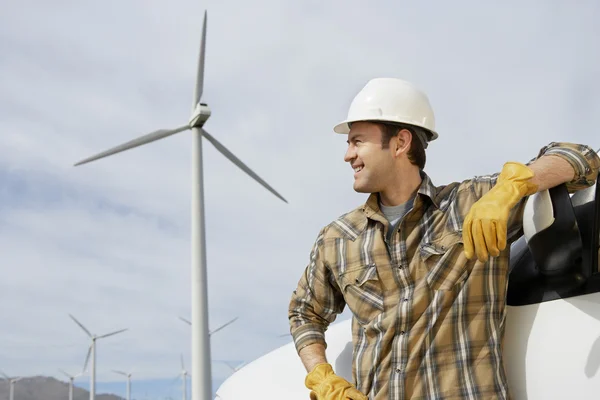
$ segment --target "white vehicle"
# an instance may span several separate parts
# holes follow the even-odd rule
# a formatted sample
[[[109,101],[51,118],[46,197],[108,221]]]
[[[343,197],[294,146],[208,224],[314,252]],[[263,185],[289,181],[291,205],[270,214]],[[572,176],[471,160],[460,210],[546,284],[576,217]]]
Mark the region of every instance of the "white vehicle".
[[[569,196],[565,184],[536,194],[528,198],[524,216],[524,235],[512,245],[510,264],[511,268],[507,299],[508,311],[504,350],[504,361],[512,397],[517,400],[578,399],[600,399],[600,276],[598,269],[600,226],[600,186],[597,182],[594,186]],[[216,399],[225,400],[248,399],[275,400],[307,400],[310,392],[304,385],[306,372],[291,342],[251,362],[229,377],[216,391]],[[337,374],[352,382],[352,354],[351,319],[330,325],[326,332],[327,356]]]

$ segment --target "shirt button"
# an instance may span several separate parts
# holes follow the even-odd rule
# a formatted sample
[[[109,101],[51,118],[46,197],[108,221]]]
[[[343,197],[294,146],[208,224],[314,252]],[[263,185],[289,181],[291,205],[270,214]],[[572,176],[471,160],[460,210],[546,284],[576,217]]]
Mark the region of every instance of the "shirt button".
[[[395,372],[397,373],[401,373],[401,369],[400,368],[396,368]]]
[[[405,331],[401,331],[400,334],[400,335],[404,335],[405,333]]]
[[[408,302],[408,298],[404,298],[403,300],[404,302]]]

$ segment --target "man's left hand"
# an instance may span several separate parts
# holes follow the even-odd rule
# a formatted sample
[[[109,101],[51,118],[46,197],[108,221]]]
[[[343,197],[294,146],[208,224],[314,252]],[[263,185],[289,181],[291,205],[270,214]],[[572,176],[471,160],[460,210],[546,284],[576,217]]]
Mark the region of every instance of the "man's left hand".
[[[479,261],[484,262],[491,256],[497,257],[507,244],[507,226],[510,210],[524,197],[537,192],[537,186],[529,181],[533,176],[533,171],[523,164],[512,162],[505,164],[494,187],[472,206],[464,221],[463,228],[463,238],[465,255],[470,260],[475,253]]]

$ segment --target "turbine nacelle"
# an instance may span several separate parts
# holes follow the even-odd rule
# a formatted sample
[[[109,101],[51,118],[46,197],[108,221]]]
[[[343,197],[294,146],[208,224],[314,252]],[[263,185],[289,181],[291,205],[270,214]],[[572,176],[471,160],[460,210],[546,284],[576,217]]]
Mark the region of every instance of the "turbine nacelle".
[[[190,128],[202,128],[211,115],[211,111],[207,104],[203,103],[198,103],[195,108],[190,119],[189,124]]]

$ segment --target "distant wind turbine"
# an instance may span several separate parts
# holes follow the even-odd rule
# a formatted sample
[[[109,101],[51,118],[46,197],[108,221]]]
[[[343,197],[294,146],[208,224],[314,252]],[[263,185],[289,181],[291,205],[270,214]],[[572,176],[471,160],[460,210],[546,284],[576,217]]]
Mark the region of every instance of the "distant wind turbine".
[[[183,400],[187,400],[187,374],[188,374],[184,364],[183,353],[181,356],[181,370],[183,385]]]
[[[71,375],[64,371],[65,370],[59,369],[59,371],[60,371],[69,378],[69,400],[73,400],[74,379],[84,374],[87,369],[87,367],[89,359],[90,351],[88,351],[83,367],[80,373],[79,373],[75,375]]]
[[[115,335],[122,332],[127,331],[127,328],[116,331],[106,334],[98,336],[92,333],[86,328],[73,316],[69,314],[70,318],[90,337],[92,341],[90,346],[88,352],[84,366],[84,371],[86,368],[91,354],[92,367],[91,365],[90,390],[90,400],[95,400],[95,394],[96,372],[96,343],[97,339],[100,339]]]
[[[9,383],[9,400],[14,400],[14,387],[16,382],[22,379],[22,377],[19,377],[11,378],[4,373],[5,372],[0,371],[0,372]]]
[[[203,90],[207,19],[206,11],[204,17],[195,88],[193,98],[191,117],[187,124],[171,129],[161,129],[137,138],[78,162],[75,166],[80,165],[159,140],[178,133],[191,129],[193,138],[192,153],[192,197],[191,220],[192,227],[191,248],[192,255],[191,276],[192,336],[191,340],[192,358],[192,400],[211,400],[212,390],[211,356],[210,352],[208,318],[209,311],[208,306],[207,286],[204,199],[204,191],[202,157],[202,137],[206,138],[223,155],[276,196],[287,203],[285,199],[203,128],[211,113],[207,104],[201,101]]]
[[[212,331],[209,331],[209,336],[219,331],[232,323],[238,319],[238,317],[236,317]],[[189,325],[193,324],[188,320],[182,317],[180,317],[178,318]]]
[[[231,365],[228,361],[223,360],[220,362],[222,362],[228,366],[233,372],[237,372],[240,368],[244,366],[246,363],[245,361],[241,363],[236,366]]]
[[[85,370],[85,365],[83,371],[75,375],[71,375],[60,368],[59,371],[61,372],[69,378],[69,400],[73,400],[74,379],[82,375],[84,375],[83,374]]]
[[[132,373],[130,372],[131,373],[127,373],[122,371],[114,370],[112,371],[123,376],[127,377],[127,400],[131,400],[131,379]]]

